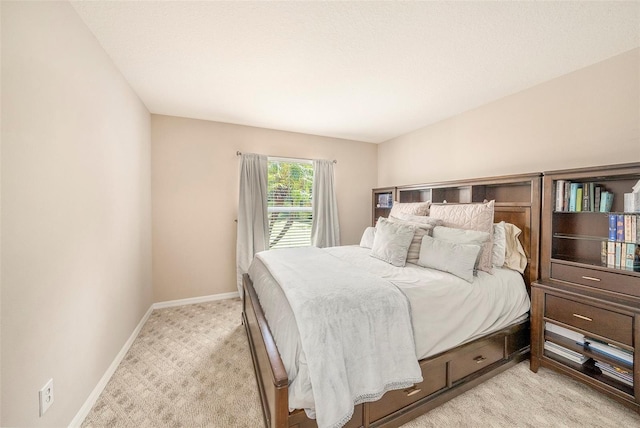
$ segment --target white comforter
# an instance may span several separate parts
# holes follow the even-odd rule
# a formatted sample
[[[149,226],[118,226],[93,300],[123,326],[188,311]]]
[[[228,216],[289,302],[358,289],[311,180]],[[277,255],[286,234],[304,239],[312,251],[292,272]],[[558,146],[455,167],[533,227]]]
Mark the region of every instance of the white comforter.
[[[415,356],[419,359],[439,353],[480,336],[496,331],[526,317],[531,306],[521,274],[507,269],[494,269],[494,276],[480,271],[472,284],[450,274],[409,264],[403,268],[393,266],[370,256],[370,249],[357,246],[344,246],[323,249],[324,252],[391,282],[404,292],[410,301],[412,322],[415,341]],[[300,336],[292,310],[283,291],[260,260],[256,258],[251,266],[249,272],[287,372],[289,380],[289,409],[305,409],[310,416],[314,414],[315,404],[306,355],[300,341]]]
[[[287,298],[296,320],[302,349],[305,353],[319,428],[341,427],[351,418],[354,405],[366,401],[374,401],[390,390],[408,387],[422,380],[421,371],[416,359],[409,304],[405,295],[392,284],[363,270],[355,269],[349,264],[318,248],[302,248],[265,251],[256,256],[277,281]],[[313,409],[308,409],[313,418]]]

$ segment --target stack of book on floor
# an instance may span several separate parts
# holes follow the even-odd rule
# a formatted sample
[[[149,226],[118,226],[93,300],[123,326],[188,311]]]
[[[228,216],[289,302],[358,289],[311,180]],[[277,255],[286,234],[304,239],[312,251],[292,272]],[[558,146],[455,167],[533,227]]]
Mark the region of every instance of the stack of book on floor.
[[[599,368],[603,375],[616,380],[629,386],[633,387],[633,375],[631,371],[627,369],[625,369],[599,361],[595,361],[595,366]]]
[[[544,345],[544,349],[549,352],[560,356],[581,365],[589,359],[579,352],[574,351],[550,341],[545,341]],[[557,334],[574,342],[579,345],[584,345],[585,341],[584,335],[558,325],[547,322],[545,328],[546,330]]]

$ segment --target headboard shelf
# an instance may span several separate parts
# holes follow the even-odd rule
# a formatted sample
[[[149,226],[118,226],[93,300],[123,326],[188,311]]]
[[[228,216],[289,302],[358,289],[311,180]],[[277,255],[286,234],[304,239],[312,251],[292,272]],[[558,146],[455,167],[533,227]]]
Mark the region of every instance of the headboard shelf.
[[[528,285],[539,278],[539,242],[541,210],[541,195],[542,173],[523,174],[460,180],[389,187],[382,189],[373,189],[374,195],[378,191],[384,190],[394,195],[394,200],[400,202],[421,202],[430,201],[434,203],[477,203],[491,200],[495,200],[494,217],[495,222],[505,221],[513,224],[522,230],[520,239],[529,261],[525,275],[525,280]],[[385,213],[376,211],[374,205],[374,216],[371,222],[375,225],[376,218]]]

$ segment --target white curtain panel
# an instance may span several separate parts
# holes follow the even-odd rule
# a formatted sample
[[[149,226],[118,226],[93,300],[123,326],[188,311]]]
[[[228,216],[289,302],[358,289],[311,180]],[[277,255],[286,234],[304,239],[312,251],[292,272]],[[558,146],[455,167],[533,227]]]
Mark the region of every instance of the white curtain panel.
[[[267,156],[255,154],[241,154],[241,161],[239,199],[238,210],[236,259],[237,263],[237,284],[240,296],[243,297],[242,286],[242,275],[247,272],[254,255],[258,252],[268,249],[268,242],[269,236],[267,210],[267,171],[268,165]]]
[[[311,241],[312,245],[322,248],[336,246],[340,246],[340,235],[337,202],[335,192],[334,165],[333,161],[325,160],[313,160],[314,171],[314,175],[312,191],[312,203],[313,215],[311,237]]]

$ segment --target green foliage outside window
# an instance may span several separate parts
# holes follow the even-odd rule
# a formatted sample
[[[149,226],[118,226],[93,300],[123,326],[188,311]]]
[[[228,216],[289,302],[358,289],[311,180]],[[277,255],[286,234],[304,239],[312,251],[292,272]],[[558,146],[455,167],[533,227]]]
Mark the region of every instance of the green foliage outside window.
[[[309,163],[290,161],[269,161],[268,172],[268,200],[269,214],[270,248],[278,246],[291,246],[310,245],[311,219],[313,172],[313,165]]]

